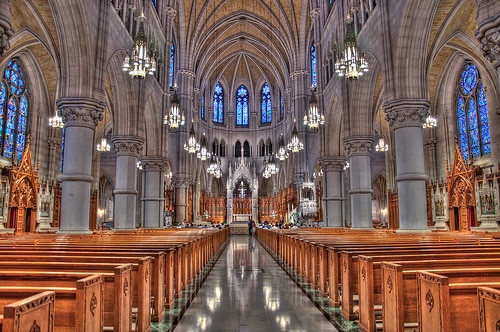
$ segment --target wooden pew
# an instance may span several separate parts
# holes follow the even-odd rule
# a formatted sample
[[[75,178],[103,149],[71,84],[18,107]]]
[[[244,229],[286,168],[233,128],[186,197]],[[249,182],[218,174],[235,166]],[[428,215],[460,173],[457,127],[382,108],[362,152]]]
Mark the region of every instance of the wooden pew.
[[[382,293],[383,285],[382,268],[384,264],[392,261],[400,265],[407,270],[415,270],[419,269],[432,270],[464,266],[475,267],[483,267],[500,266],[500,252],[472,253],[449,253],[444,252],[440,253],[420,255],[392,255],[370,256],[359,255],[358,259],[359,261],[358,281],[359,289],[359,323],[361,331],[375,331],[375,311],[381,311],[388,320],[389,326],[399,321],[398,317],[394,317],[399,305],[395,301],[404,298],[395,296],[395,292],[384,294]],[[411,291],[415,289],[416,281],[416,277],[414,275],[413,280],[414,286],[406,285],[407,291],[404,284],[397,289],[405,294],[405,302],[416,300],[416,296],[410,298]],[[396,276],[392,276],[391,279],[400,278]],[[381,305],[385,303],[389,309]]]
[[[0,262],[0,270],[3,273],[18,274],[21,278],[23,273],[38,274],[46,273],[60,274],[64,273],[69,274],[86,274],[99,273],[110,278],[109,282],[105,282],[106,298],[106,325],[117,326],[124,326],[119,329],[129,330],[123,324],[130,322],[132,315],[131,310],[125,310],[117,317],[113,311],[127,307],[127,301],[131,301],[134,308],[137,308],[137,331],[149,331],[151,328],[150,287],[151,277],[151,257],[139,258],[137,264],[130,264],[130,269],[123,266],[117,266],[113,263],[79,262],[60,262],[56,261],[24,262],[21,264],[15,261]],[[119,302],[115,302],[112,298],[121,295]],[[121,294],[116,294],[116,289],[121,289],[125,292]],[[129,295],[130,299],[123,297]],[[126,292],[127,288],[130,293]],[[116,306],[120,304],[118,308]]]
[[[479,324],[480,322],[479,331],[482,332],[498,332],[500,329],[500,289],[496,289],[488,287],[478,287],[479,313]]]
[[[51,291],[55,292],[54,312],[54,324],[56,332],[65,332],[74,331],[79,332],[102,331],[103,327],[103,280],[102,276],[98,274],[93,274],[77,281],[73,287],[58,287],[54,286],[48,287],[32,285],[0,286],[0,307],[4,307],[15,301],[46,291]],[[10,324],[5,320],[4,325]]]
[[[500,287],[500,274],[490,275],[485,270],[479,271],[475,274],[470,271],[461,269],[458,275],[456,274],[452,277],[450,273],[444,275],[422,271],[417,273],[418,313],[418,322],[420,331],[436,331],[449,332],[453,331],[470,332],[478,331],[479,323],[479,307],[477,299],[478,287],[489,287],[496,288]],[[457,278],[454,282],[450,280]]]
[[[2,323],[0,323],[0,331],[5,332],[32,331],[47,332],[54,332],[54,315],[55,295],[55,291],[45,291],[15,302],[8,304],[3,308]]]

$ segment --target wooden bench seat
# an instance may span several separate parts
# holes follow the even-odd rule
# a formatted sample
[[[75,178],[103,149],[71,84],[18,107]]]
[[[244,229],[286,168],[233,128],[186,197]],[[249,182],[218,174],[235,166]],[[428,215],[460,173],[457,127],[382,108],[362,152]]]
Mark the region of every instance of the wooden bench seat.
[[[474,332],[479,330],[479,306],[477,296],[479,287],[500,288],[500,276],[496,279],[488,278],[486,271],[481,271],[476,274],[468,272],[468,278],[462,277],[455,282],[449,272],[445,275],[421,271],[417,273],[418,313],[418,323],[421,331],[430,331],[449,332],[454,331],[469,332]]]
[[[54,332],[54,319],[55,293],[54,291],[45,291],[14,302],[4,306],[3,311],[3,315],[0,315],[0,331],[5,332],[32,331],[47,332]]]
[[[103,277],[98,274],[94,274],[78,280],[72,287],[46,286],[37,286],[35,283],[31,284],[28,282],[12,286],[0,285],[0,308],[9,307],[12,303],[46,291],[50,291],[55,293],[54,311],[54,324],[56,332],[64,332],[75,331],[79,332],[90,331],[101,331],[103,327]],[[11,321],[6,318],[12,315],[9,308],[4,314],[4,326],[8,327]]]
[[[492,264],[486,264],[471,262],[461,264],[441,263],[424,262],[421,264],[409,262],[413,267],[409,266],[403,262],[383,262],[382,291],[382,315],[384,330],[389,331],[398,331],[409,325],[414,326],[417,321],[417,309],[416,304],[418,296],[417,291],[417,273],[419,269],[426,268],[428,272],[439,273],[451,273],[457,269],[464,272],[468,270],[475,272],[491,270],[494,274],[499,268],[491,268]]]
[[[405,269],[410,269],[414,270],[419,269],[431,270],[466,266],[473,267],[483,267],[500,266],[500,252],[491,252],[487,253],[447,253],[425,254],[420,256],[414,255],[396,255],[370,256],[358,255],[359,265],[357,280],[358,291],[354,293],[359,295],[359,320],[360,330],[365,331],[373,331],[375,324],[375,312],[374,308],[379,308],[383,309],[384,317],[390,317],[391,325],[394,321],[394,309],[396,304],[389,306],[389,310],[382,306],[382,303],[389,304],[396,300],[396,297],[384,298],[383,289],[383,285],[382,268],[384,263],[393,262],[400,265]],[[403,285],[402,286],[402,291],[407,301],[411,301]]]
[[[0,270],[2,273],[17,274],[20,276],[13,282],[18,282],[23,273],[33,275],[43,273],[56,275],[61,274],[69,275],[82,273],[86,274],[99,273],[107,276],[105,286],[103,290],[106,294],[106,325],[115,326],[119,331],[127,328],[119,326],[131,321],[132,313],[132,308],[137,308],[137,331],[149,331],[151,328],[151,298],[150,294],[151,270],[151,257],[146,257],[138,260],[138,263],[130,264],[128,269],[123,266],[118,266],[114,263],[70,262],[47,261],[35,262],[23,262],[23,265],[18,262],[4,262],[0,261]],[[117,293],[116,290],[120,290],[130,296],[130,299],[123,298],[123,294]],[[127,303],[127,301],[131,301],[132,305],[128,310],[123,308]],[[119,316],[114,312],[119,310]],[[120,318],[120,321],[114,321]],[[116,307],[119,303],[120,307]]]

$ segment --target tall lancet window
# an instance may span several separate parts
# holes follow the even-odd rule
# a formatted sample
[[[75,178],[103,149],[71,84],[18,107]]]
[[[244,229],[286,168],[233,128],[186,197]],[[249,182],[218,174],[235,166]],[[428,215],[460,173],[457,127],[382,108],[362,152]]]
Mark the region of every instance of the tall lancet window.
[[[236,103],[236,126],[249,126],[249,107],[248,103],[249,103],[248,89],[242,84],[237,90]]]
[[[311,72],[311,84],[313,87],[317,87],[317,65],[316,52],[314,44],[314,41],[310,49]]]
[[[26,85],[26,79],[24,71],[20,63],[15,60],[11,60],[7,65],[2,81],[0,83],[0,144],[2,156],[8,159],[14,159],[18,161],[21,159],[26,145],[27,127],[29,113],[28,92]]]
[[[459,80],[456,104],[458,136],[460,149],[465,160],[474,158],[491,153],[491,142],[489,126],[488,111],[485,88],[475,65],[470,63],[464,67]]]
[[[219,81],[215,87],[213,97],[213,121],[214,123],[223,124],[224,122],[224,91],[222,86]]]
[[[261,123],[264,124],[268,123],[272,123],[272,104],[271,97],[270,88],[267,82],[262,86],[261,93]]]
[[[169,73],[169,87],[172,88],[174,87],[175,65],[175,45],[172,43],[170,47],[170,54]]]

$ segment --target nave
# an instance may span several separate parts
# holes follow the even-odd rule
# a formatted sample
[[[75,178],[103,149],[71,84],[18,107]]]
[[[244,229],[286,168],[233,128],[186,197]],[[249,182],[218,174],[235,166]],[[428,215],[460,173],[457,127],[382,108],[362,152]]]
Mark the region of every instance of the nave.
[[[292,331],[337,331],[334,327],[260,244],[255,237],[249,237],[245,235],[232,235],[227,246],[177,326],[173,328],[175,332],[202,331],[237,331],[241,332]]]

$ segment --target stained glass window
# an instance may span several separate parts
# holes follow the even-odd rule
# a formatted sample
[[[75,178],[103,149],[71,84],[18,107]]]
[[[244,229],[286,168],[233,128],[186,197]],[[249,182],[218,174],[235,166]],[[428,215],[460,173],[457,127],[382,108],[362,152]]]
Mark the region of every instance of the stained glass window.
[[[270,88],[267,82],[262,86],[261,93],[261,123],[264,124],[268,123],[272,123],[272,102],[271,97]]]
[[[200,113],[201,119],[205,120],[205,100],[204,95],[202,95],[201,100]]]
[[[236,104],[236,126],[248,126],[249,122],[249,101],[248,90],[243,84],[237,89]]]
[[[21,65],[15,60],[10,60],[4,74],[2,82],[0,84],[0,145],[2,154],[5,158],[21,160],[26,144],[26,140],[29,110],[29,104],[27,95],[26,80],[24,71]]]
[[[157,0],[152,0],[153,7],[156,9],[158,9],[158,5]]]
[[[311,77],[312,81],[311,83],[313,87],[317,87],[317,70],[316,53],[314,43],[313,44],[310,49],[311,70]]]
[[[174,87],[174,81],[175,57],[175,47],[173,43],[172,42],[170,49],[170,55],[169,74],[169,87],[172,88]]]
[[[491,153],[491,143],[488,114],[488,109],[485,90],[477,69],[474,64],[467,64],[461,74],[460,79],[457,96],[457,117],[458,137],[460,149],[465,160],[478,157]]]
[[[282,121],[284,119],[285,107],[283,99],[281,94],[281,90],[280,92],[280,121]]]
[[[222,86],[219,81],[216,86],[215,86],[213,98],[213,122],[216,123],[223,124],[224,122],[224,91]]]
[[[60,158],[59,167],[60,172],[64,171],[63,170],[64,158],[65,140],[65,137],[66,127],[63,127],[62,132],[62,140],[61,144],[62,150]]]

